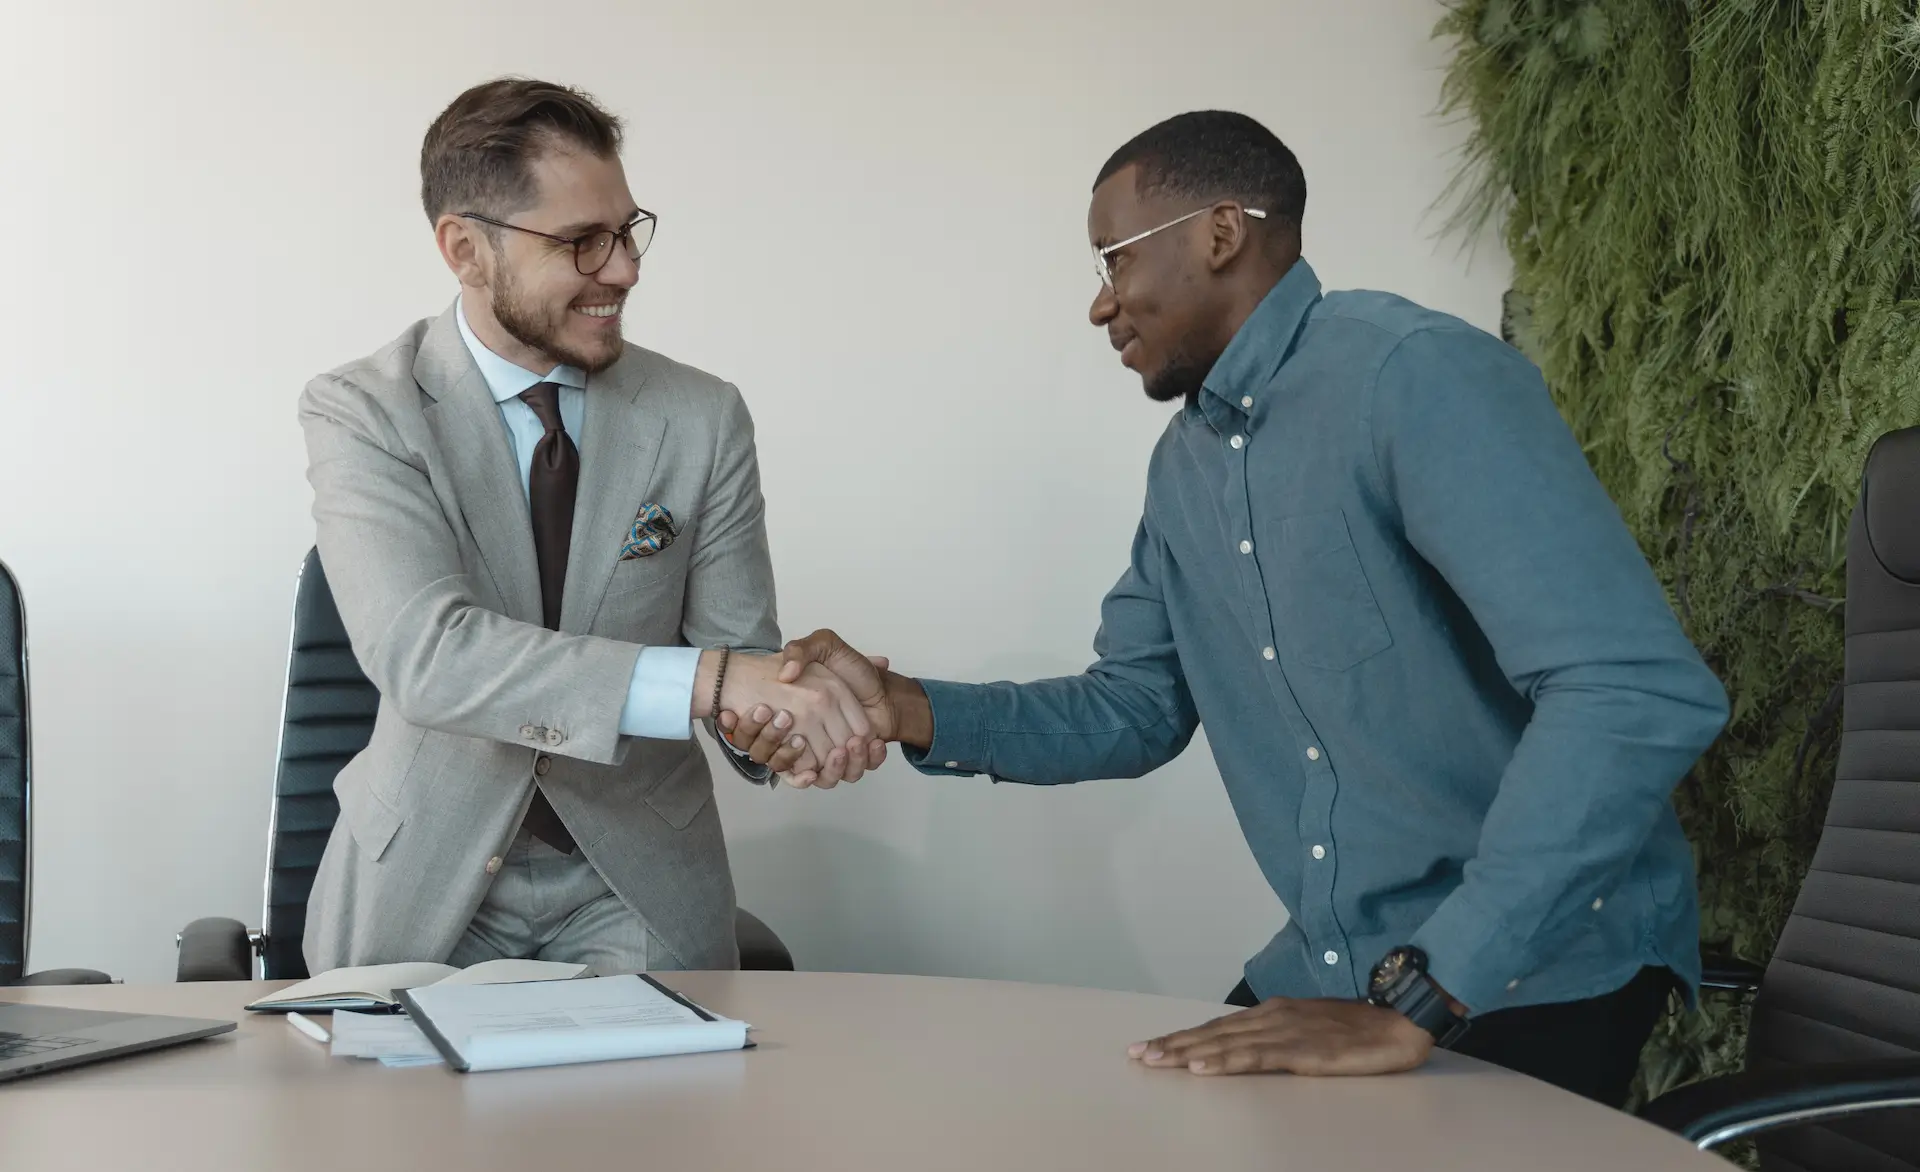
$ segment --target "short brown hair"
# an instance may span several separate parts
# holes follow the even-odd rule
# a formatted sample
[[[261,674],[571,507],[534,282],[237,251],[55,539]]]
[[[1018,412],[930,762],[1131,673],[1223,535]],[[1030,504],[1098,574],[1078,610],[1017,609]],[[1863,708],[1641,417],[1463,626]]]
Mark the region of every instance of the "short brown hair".
[[[620,120],[603,109],[589,95],[572,87],[525,78],[506,77],[476,85],[458,96],[433,122],[426,133],[421,152],[422,201],[429,220],[436,222],[443,213],[472,210],[503,217],[531,205],[537,196],[530,166],[542,151],[556,145],[582,148],[603,159],[617,155],[623,140]]]

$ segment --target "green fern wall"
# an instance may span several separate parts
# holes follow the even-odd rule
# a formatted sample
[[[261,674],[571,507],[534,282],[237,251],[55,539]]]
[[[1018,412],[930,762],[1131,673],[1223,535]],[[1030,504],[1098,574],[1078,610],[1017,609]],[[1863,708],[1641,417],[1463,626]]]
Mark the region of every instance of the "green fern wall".
[[[1499,222],[1516,266],[1507,312],[1511,339],[1541,365],[1564,413],[1663,579],[1686,628],[1730,690],[1735,711],[1728,731],[1675,796],[1699,858],[1706,939],[1764,961],[1790,908],[1824,816],[1838,730],[1844,538],[1864,452],[1881,432],[1920,422],[1920,20],[1914,0],[1453,0],[1438,32],[1458,49],[1447,79],[1447,108],[1472,120],[1473,137],[1454,203],[1461,232]],[[1745,1027],[1739,1011],[1724,1004],[1670,1023],[1649,1049],[1643,1077],[1654,1093],[1699,1074],[1738,1067]]]

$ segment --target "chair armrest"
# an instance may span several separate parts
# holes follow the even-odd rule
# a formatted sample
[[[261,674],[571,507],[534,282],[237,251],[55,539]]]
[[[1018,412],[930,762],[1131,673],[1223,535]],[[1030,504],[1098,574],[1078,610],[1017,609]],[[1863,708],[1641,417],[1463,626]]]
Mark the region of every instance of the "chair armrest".
[[[1702,954],[1702,989],[1734,992],[1749,996],[1758,993],[1764,974],[1763,967],[1723,951],[1706,949]]]
[[[43,971],[26,975],[15,982],[16,986],[49,986],[72,985],[109,984],[113,981],[108,974],[94,970],[74,968],[64,968]]]
[[[1706,1080],[1673,1090],[1645,1106],[1639,1116],[1706,1148],[1760,1132],[1879,1109],[1920,1106],[1920,1058],[1765,1068]]]
[[[176,978],[177,982],[228,981],[247,981],[253,978],[253,954],[248,929],[237,920],[216,917],[199,919],[188,925],[178,937],[178,956]]]
[[[736,909],[736,935],[740,952],[742,969],[758,971],[793,971],[795,966],[785,945],[767,925],[744,909]]]

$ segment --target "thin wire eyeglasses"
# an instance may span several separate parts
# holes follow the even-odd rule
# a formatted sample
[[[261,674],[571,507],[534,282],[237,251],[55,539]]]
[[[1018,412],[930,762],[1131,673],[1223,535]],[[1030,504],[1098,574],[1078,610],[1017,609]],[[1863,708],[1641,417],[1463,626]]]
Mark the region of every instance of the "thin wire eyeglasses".
[[[1108,257],[1119,250],[1202,215],[1222,205],[1213,204],[1188,213],[1161,225],[1116,243],[1093,249],[1093,258],[1096,271],[1105,287],[1110,290],[1114,287]],[[1255,219],[1262,220],[1268,218],[1265,210],[1252,208],[1241,208],[1244,214]]]

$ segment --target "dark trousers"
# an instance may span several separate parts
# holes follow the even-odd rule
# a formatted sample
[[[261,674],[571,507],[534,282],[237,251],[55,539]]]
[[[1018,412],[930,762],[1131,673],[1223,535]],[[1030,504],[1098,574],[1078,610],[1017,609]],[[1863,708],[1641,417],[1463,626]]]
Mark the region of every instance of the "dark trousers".
[[[1475,1017],[1467,1033],[1453,1050],[1525,1074],[1613,1107],[1625,1105],[1644,1045],[1666,1008],[1676,980],[1666,968],[1645,967],[1631,982],[1614,992],[1586,1000],[1500,1010]],[[1226,1004],[1245,1008],[1258,1003],[1244,980],[1230,995]]]

